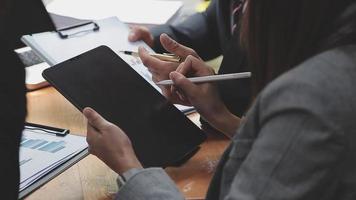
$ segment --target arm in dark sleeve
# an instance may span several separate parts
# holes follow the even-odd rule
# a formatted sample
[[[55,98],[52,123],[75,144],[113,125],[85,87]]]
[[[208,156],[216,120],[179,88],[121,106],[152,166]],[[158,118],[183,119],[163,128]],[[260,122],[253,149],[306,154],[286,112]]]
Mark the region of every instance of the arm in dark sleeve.
[[[160,43],[159,38],[160,34],[166,33],[174,39],[180,43],[193,49],[205,60],[211,59],[221,55],[221,49],[219,39],[217,22],[216,17],[216,0],[213,0],[205,12],[195,14],[189,17],[182,22],[176,25],[171,24],[167,24],[158,26],[152,28],[151,31],[154,37],[154,50],[158,52],[163,52],[165,51]]]
[[[1,109],[0,116],[0,156],[1,160],[0,171],[0,181],[1,194],[3,199],[17,199],[19,183],[19,145],[24,124],[25,114],[25,92],[24,77],[25,79],[24,69],[20,62],[17,58],[15,54],[8,49],[4,47],[5,43],[0,41],[1,43],[0,50],[1,60],[0,67],[2,75],[0,82],[0,105]]]

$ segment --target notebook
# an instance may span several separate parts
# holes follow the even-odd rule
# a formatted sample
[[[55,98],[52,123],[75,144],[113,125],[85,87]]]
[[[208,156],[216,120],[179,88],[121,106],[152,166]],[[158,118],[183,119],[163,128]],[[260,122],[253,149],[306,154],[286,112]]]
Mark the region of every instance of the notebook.
[[[184,159],[198,148],[198,147],[206,138],[205,134],[159,92],[122,59],[109,48],[105,46],[101,46],[45,70],[43,74],[44,78],[50,83],[76,107],[80,110],[88,106],[93,108],[109,121],[117,125],[124,130],[132,142],[135,151],[139,159],[145,167],[151,167],[156,166],[163,167],[173,165]]]
[[[20,171],[19,198],[21,199],[28,195],[35,190],[58,175],[71,166],[85,157],[88,153],[86,137],[69,134],[69,129],[63,129],[30,123],[25,123],[20,146],[20,152],[19,159]]]
[[[26,77],[25,81],[27,90],[29,91],[41,88],[47,86],[48,86],[48,84],[42,76],[42,74],[43,70],[49,67],[51,67],[46,63],[35,54],[30,47],[22,47],[24,48],[16,49],[15,51],[24,65],[26,73]]]

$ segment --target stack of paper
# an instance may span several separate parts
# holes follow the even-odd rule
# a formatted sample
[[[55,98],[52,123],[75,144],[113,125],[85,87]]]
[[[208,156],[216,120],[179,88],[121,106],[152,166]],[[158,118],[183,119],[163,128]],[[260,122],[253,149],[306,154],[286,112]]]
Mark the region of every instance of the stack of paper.
[[[56,168],[72,158],[76,155],[84,150],[88,147],[85,137],[78,136],[72,135],[68,135],[64,137],[60,137],[37,130],[30,130],[24,129],[22,139],[20,147],[20,191],[22,191],[35,182]]]
[[[116,16],[122,21],[127,23],[146,24],[164,24],[183,6],[181,1],[148,0],[75,0],[56,0],[46,6],[48,12],[60,15],[81,19],[86,19],[97,20],[109,17]]]

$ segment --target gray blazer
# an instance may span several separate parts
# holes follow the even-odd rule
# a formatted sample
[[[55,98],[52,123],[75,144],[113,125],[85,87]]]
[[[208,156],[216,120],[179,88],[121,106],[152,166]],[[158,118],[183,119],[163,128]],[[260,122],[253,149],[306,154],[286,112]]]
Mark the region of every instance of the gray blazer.
[[[288,199],[293,200],[326,200],[330,199],[345,200],[356,200],[356,46],[344,46],[318,55],[310,59],[276,79],[263,90],[257,98],[253,106],[248,112],[246,120],[240,127],[233,139],[231,144],[222,157],[218,166],[207,195],[207,199],[276,200]],[[118,192],[117,199],[184,199],[174,184],[162,169],[153,168],[141,170],[132,175],[123,187]]]

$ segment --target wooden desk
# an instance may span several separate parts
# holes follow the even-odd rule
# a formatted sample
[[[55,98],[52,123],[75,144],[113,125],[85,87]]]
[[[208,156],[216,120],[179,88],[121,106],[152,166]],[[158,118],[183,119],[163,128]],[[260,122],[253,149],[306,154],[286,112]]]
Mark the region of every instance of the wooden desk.
[[[51,181],[46,184],[30,195],[27,199],[112,199],[117,191],[116,178],[118,176],[96,157],[90,155],[85,158]],[[201,149],[187,162],[181,166],[174,168],[172,167],[165,169],[188,199],[204,199],[211,178],[219,158],[229,142],[228,139],[218,134],[209,134],[208,140],[201,145]],[[31,92],[27,94],[28,104],[28,112],[27,121],[37,123],[66,128],[70,129],[72,134],[85,135],[86,131],[86,121],[80,112],[52,87],[48,87],[37,91]],[[188,117],[199,125],[199,115],[193,114]]]

